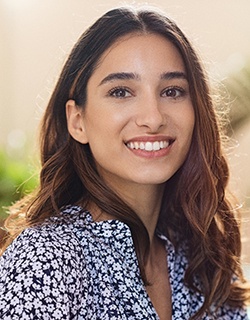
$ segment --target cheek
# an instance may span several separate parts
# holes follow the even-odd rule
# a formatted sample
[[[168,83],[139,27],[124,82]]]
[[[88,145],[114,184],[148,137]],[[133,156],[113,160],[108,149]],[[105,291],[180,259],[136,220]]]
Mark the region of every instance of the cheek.
[[[85,116],[86,125],[89,129],[93,130],[93,128],[98,129],[106,128],[107,130],[111,127],[113,131],[114,130],[122,127],[127,120],[126,120],[129,116],[129,112],[128,108],[123,108],[120,106],[113,106],[112,103],[109,103],[97,100],[98,101],[94,101],[89,105],[88,105],[86,109]]]
[[[186,129],[188,133],[189,131],[189,135],[191,139],[193,133],[195,122],[195,118],[193,110],[192,112],[190,112],[189,116],[188,114],[184,121],[185,124],[186,122]]]
[[[190,131],[188,132],[193,132],[195,121],[195,116],[194,109],[191,103],[186,110],[182,114],[182,120],[181,118],[183,125],[187,126],[186,127],[186,130]]]
[[[192,140],[195,123],[195,118],[194,114],[193,109],[190,108],[187,112],[180,113],[181,116],[178,119],[176,123],[178,127],[179,136],[182,150],[182,155],[185,157],[188,152],[189,151]]]
[[[192,137],[193,128],[194,130],[195,120],[195,116],[194,111],[192,105],[190,105],[183,109],[179,109],[178,111],[173,117],[175,120],[175,124],[177,127],[179,132],[181,132],[183,136],[187,138],[191,135]]]

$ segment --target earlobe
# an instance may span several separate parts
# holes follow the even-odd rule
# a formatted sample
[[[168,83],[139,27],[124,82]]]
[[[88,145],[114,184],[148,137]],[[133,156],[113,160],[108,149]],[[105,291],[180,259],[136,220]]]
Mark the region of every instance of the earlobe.
[[[76,104],[74,100],[68,100],[65,107],[66,107],[66,112],[67,124],[68,130],[71,136],[77,141],[83,144],[89,143],[88,142],[88,141],[85,129],[83,115],[81,110]]]

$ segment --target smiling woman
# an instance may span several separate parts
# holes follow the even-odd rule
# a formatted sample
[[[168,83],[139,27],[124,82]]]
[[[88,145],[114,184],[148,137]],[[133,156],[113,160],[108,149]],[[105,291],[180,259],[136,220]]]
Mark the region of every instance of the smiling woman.
[[[14,206],[6,223],[9,236],[0,263],[0,314],[2,319],[183,319],[247,319],[244,305],[249,298],[249,290],[242,274],[240,263],[241,244],[239,230],[234,208],[226,196],[228,169],[221,147],[219,127],[204,72],[194,50],[180,29],[163,14],[145,9],[137,11],[125,8],[109,11],[91,26],[76,43],[63,69],[44,115],[41,131],[41,163],[40,187],[32,199],[26,198]]]
[[[185,73],[185,67],[180,54],[174,46],[162,36],[154,34],[139,34],[135,33],[121,38],[104,53],[97,67],[90,78],[87,87],[87,100],[83,109],[76,106],[75,101],[71,100],[66,104],[69,132],[74,139],[82,143],[88,143],[96,163],[98,172],[106,182],[110,186],[122,196],[128,190],[139,197],[141,191],[144,185],[159,189],[159,185],[168,180],[183,164],[190,146],[194,124],[194,112],[189,93],[189,88]],[[134,210],[139,207],[137,203],[130,203]],[[152,220],[157,221],[157,215],[153,214]],[[153,49],[148,49],[148,43],[151,43]],[[162,202],[157,195],[156,202]],[[145,208],[149,208],[144,200]],[[139,215],[143,221],[143,213]],[[154,193],[147,188],[149,193]]]

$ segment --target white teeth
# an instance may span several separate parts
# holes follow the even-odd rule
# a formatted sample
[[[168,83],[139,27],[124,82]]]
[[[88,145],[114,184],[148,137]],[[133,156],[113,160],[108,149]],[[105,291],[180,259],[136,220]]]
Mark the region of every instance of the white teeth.
[[[142,142],[131,142],[127,143],[127,145],[130,149],[134,149],[139,150],[137,149],[148,151],[157,151],[161,149],[167,148],[169,145],[170,144],[169,141],[159,141],[151,142],[147,141],[146,143]]]
[[[167,148],[169,145],[170,144],[169,141],[164,141],[163,144],[163,148]]]
[[[139,149],[144,150],[145,148],[145,146],[143,142],[140,142],[139,147]]]
[[[153,149],[153,144],[150,142],[146,142],[145,146],[145,150],[148,151],[152,151]]]
[[[160,143],[157,141],[153,143],[153,150],[157,151],[160,150]]]

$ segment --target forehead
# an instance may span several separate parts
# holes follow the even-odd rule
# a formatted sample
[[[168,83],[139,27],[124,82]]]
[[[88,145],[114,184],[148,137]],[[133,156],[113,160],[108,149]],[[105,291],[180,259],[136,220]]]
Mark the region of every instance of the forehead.
[[[185,72],[185,66],[182,58],[178,50],[171,41],[161,35],[153,33],[145,34],[132,33],[118,39],[103,53],[97,65],[96,70],[100,72],[106,69],[110,72],[115,72],[119,69],[122,71],[131,71],[135,68],[139,70],[146,66],[148,70],[155,71],[164,69],[168,69],[181,71]],[[162,70],[167,71],[169,70]]]

